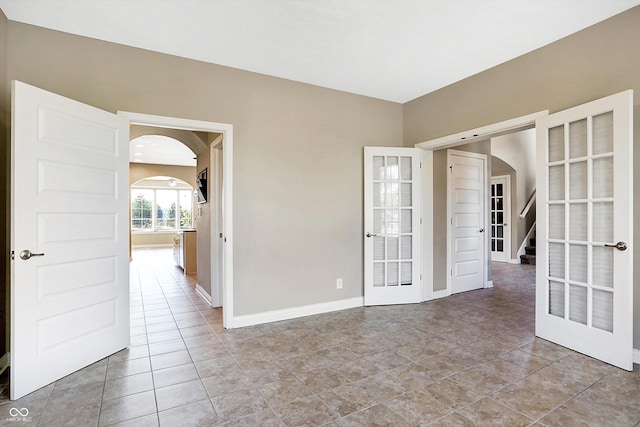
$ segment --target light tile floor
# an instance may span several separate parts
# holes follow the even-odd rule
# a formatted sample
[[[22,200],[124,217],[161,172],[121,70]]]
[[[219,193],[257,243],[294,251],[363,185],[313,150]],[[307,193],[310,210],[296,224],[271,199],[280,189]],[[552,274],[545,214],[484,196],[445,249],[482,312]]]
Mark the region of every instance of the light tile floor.
[[[22,425],[10,419],[9,408],[29,408],[30,425],[46,427],[108,425],[135,426],[315,426],[425,425],[434,426],[635,426],[640,420],[640,371],[629,373],[534,337],[534,266],[493,264],[495,288],[464,293],[440,300],[414,305],[361,308],[234,330],[224,330],[221,325],[221,310],[209,307],[194,291],[194,281],[172,265],[170,250],[138,250],[131,265],[131,348],[117,353],[15,402],[0,403],[0,425]]]

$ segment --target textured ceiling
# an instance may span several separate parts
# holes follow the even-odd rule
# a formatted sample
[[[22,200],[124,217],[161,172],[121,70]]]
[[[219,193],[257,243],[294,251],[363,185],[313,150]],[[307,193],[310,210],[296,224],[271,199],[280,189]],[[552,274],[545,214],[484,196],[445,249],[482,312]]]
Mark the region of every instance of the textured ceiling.
[[[396,102],[406,102],[514,58],[640,4],[639,0],[144,0],[0,0],[0,7],[9,19],[80,35],[256,72]]]

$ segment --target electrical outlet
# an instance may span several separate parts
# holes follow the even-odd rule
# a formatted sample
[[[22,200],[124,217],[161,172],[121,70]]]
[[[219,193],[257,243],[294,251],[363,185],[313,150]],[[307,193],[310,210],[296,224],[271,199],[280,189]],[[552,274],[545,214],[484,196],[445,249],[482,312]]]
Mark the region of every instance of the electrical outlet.
[[[343,283],[342,278],[338,278],[336,281],[336,285],[337,289],[342,289]]]

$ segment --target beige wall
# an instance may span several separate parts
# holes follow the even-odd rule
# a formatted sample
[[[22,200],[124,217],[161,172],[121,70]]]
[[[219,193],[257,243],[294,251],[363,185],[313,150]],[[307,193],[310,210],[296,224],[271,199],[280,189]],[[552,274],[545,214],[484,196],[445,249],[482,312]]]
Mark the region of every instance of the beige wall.
[[[165,176],[174,177],[186,182],[194,188],[196,185],[196,168],[191,166],[162,165],[141,163],[130,163],[130,185],[131,185],[142,179],[157,176]]]
[[[241,315],[363,296],[362,258],[363,146],[398,146],[402,144],[402,106],[398,104],[119,45],[66,34],[10,21],[8,43],[8,79],[16,79],[112,112],[119,110],[232,124],[234,128],[234,315]],[[336,277],[344,278],[344,289],[336,290]]]
[[[173,232],[155,232],[151,233],[131,233],[131,244],[133,248],[140,247],[152,247],[161,245],[166,246],[173,246]]]
[[[634,148],[634,175],[635,195],[640,193],[640,118],[640,58],[638,47],[640,36],[640,7],[636,7],[624,13],[513,60],[404,104],[404,143],[408,146],[424,141],[543,110],[558,111],[628,89],[634,89],[635,122]],[[640,348],[640,267],[634,270],[634,343],[636,348]],[[640,196],[634,199],[635,241],[640,243]],[[640,265],[640,250],[634,250],[634,265]],[[436,181],[434,185],[443,185],[442,181]]]

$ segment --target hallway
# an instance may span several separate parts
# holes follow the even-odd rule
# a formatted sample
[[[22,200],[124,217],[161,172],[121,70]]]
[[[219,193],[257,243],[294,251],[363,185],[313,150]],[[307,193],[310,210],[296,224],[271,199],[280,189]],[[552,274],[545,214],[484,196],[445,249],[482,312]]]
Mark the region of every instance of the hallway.
[[[4,402],[0,408],[0,425],[22,425],[10,420],[9,408],[28,408],[33,425],[48,427],[61,425],[186,426],[230,425],[237,426],[298,426],[302,425],[357,426],[384,425],[474,426],[491,425],[513,426],[544,425],[635,426],[640,420],[640,372],[629,373],[534,337],[535,266],[493,263],[494,288],[469,292],[436,301],[413,305],[360,308],[228,331],[222,328],[221,309],[210,308],[194,291],[194,281],[173,265],[170,249],[156,250],[136,250],[131,265],[131,348],[117,353],[15,402]]]

